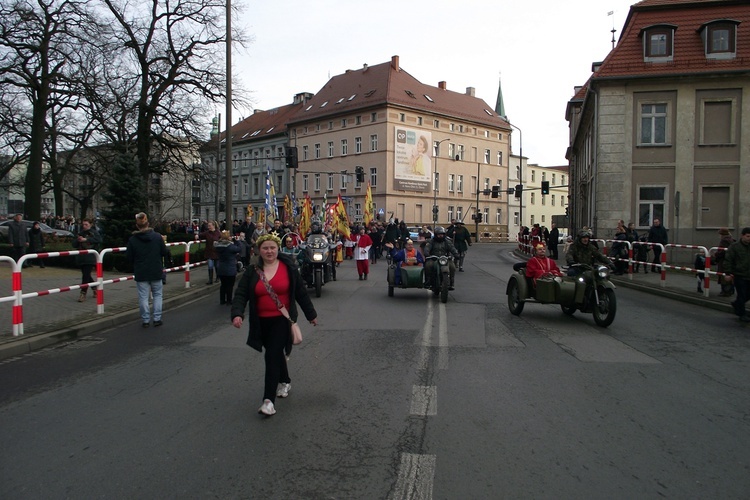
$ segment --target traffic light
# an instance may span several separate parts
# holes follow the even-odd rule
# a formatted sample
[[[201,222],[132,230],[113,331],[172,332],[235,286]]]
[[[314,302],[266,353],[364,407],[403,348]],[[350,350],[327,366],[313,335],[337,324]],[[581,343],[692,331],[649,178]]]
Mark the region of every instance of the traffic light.
[[[364,168],[360,166],[355,167],[356,181],[358,183],[363,183],[365,179],[364,174]]]
[[[285,158],[286,162],[285,164],[286,168],[298,168],[298,163],[297,148],[296,146],[292,147],[288,146],[285,149]]]
[[[550,191],[550,185],[549,181],[542,181],[541,184],[541,191],[542,195],[548,195]]]
[[[499,185],[493,185],[492,188],[491,198],[498,198],[499,196]]]
[[[569,217],[569,206],[566,206],[565,211],[565,216],[568,217]]]
[[[523,185],[521,184],[515,186],[515,197],[517,198],[521,198],[522,196],[523,189]]]

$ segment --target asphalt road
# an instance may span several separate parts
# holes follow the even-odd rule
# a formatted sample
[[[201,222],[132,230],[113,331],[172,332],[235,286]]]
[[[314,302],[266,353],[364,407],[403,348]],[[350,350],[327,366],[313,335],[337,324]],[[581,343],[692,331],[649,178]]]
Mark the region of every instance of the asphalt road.
[[[0,363],[0,498],[42,498],[588,498],[747,498],[750,487],[750,340],[748,331],[728,314],[618,287],[618,317],[609,329],[596,328],[590,315],[565,316],[556,306],[528,304],[520,318],[508,314],[504,289],[513,261],[509,247],[474,246],[445,306],[422,290],[396,290],[394,298],[387,298],[384,260],[373,267],[369,281],[358,281],[352,260],[341,264],[338,281],[324,286],[322,298],[313,299],[320,316],[319,327],[305,326],[305,343],[294,350],[290,364],[292,388],[289,398],[277,401],[277,414],[269,419],[256,414],[262,394],[263,356],[244,345],[246,333],[229,325],[229,311],[212,296],[164,314],[165,326],[143,330],[137,322]]]

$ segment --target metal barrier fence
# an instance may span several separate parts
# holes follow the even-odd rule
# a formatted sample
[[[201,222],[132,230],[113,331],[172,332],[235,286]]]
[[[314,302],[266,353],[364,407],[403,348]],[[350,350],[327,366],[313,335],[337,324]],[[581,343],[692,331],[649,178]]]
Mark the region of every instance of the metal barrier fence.
[[[12,301],[12,336],[19,336],[24,334],[23,316],[23,299],[36,297],[40,297],[58,293],[94,288],[96,296],[97,308],[97,314],[104,314],[104,286],[134,279],[134,275],[124,276],[119,278],[104,280],[103,275],[103,260],[106,253],[126,252],[126,246],[116,248],[107,248],[101,251],[91,250],[77,250],[58,252],[44,252],[24,255],[17,261],[7,256],[0,256],[0,262],[10,262],[12,270],[12,295],[0,298],[0,303]],[[92,254],[96,256],[96,281],[88,284],[73,285],[40,291],[23,293],[23,286],[22,271],[25,261],[32,259],[43,259],[67,256],[83,255]],[[190,249],[193,244],[204,244],[206,240],[193,240],[195,241],[167,243],[166,246],[185,246],[185,265],[165,269],[166,273],[185,269],[185,288],[190,288],[190,268],[206,264],[207,260],[190,263]]]

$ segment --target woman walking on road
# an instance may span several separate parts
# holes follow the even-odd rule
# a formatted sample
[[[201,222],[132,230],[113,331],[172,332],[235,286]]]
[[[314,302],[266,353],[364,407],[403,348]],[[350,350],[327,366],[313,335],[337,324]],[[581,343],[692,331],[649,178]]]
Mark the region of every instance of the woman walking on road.
[[[237,268],[238,256],[241,250],[239,243],[233,242],[229,231],[221,231],[220,240],[214,244],[214,248],[218,256],[217,275],[220,282],[220,305],[231,304],[233,292],[236,276],[238,272]]]
[[[261,353],[265,348],[265,379],[263,403],[257,412],[268,416],[275,414],[275,399],[288,397],[291,387],[291,380],[289,376],[285,353],[291,350],[290,321],[281,313],[279,303],[285,307],[292,321],[297,321],[299,304],[307,320],[313,325],[317,325],[317,314],[292,257],[288,255],[280,253],[281,240],[273,234],[266,234],[259,237],[257,241],[260,256],[257,262],[245,271],[235,292],[231,313],[233,327],[242,327],[246,303],[248,305],[249,327],[248,345]]]
[[[102,238],[94,226],[92,219],[83,219],[81,223],[81,229],[73,243],[73,247],[79,250],[97,250],[102,242]],[[80,254],[76,256],[76,263],[81,267],[82,277],[81,285],[92,283],[95,281],[91,274],[96,265],[97,257],[93,254]],[[86,298],[87,292],[89,287],[83,287],[80,291],[78,302],[83,302]],[[91,288],[96,289],[93,285]]]

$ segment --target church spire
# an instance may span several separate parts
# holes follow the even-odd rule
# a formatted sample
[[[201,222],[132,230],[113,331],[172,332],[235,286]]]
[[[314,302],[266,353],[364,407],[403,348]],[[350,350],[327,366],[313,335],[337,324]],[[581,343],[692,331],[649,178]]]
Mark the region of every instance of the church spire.
[[[497,100],[495,107],[495,111],[497,115],[507,120],[507,117],[505,112],[500,78],[499,80]]]

